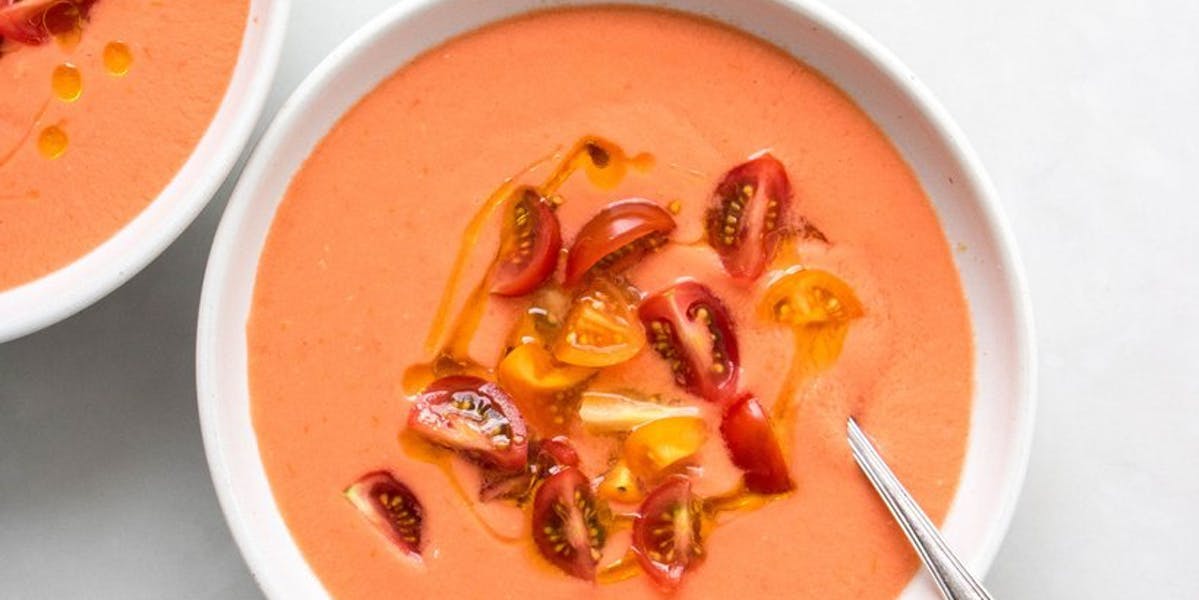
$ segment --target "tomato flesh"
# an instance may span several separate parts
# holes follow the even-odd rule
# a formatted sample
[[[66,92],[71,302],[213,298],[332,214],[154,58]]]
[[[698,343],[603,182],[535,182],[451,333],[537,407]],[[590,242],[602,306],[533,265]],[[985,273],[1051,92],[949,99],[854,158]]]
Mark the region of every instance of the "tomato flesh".
[[[604,208],[581,228],[568,254],[564,275],[567,286],[578,285],[589,273],[601,271],[609,273],[618,273],[636,263],[642,256],[659,248],[666,242],[667,236],[676,226],[674,219],[668,212],[649,200],[634,198],[611,204]]]
[[[732,462],[743,471],[745,486],[749,491],[762,494],[778,494],[790,491],[794,488],[780,445],[768,417],[759,402],[753,396],[746,396],[735,402],[725,413],[720,428],[722,436],[729,451]]]
[[[709,401],[724,404],[736,393],[740,368],[738,344],[732,321],[724,304],[705,285],[689,280],[685,280],[646,299],[639,308],[639,314],[652,347],[670,366],[676,383],[688,391]]]
[[[507,393],[496,384],[477,377],[456,375],[437,379],[418,395],[408,417],[408,427],[432,443],[460,452],[485,464],[503,470],[521,470],[527,465],[527,432],[523,418]]]
[[[559,222],[550,203],[531,188],[521,188],[512,204],[502,235],[500,253],[491,290],[495,294],[505,296],[519,296],[531,292],[547,280],[556,268],[562,244]]]
[[[543,481],[535,495],[532,516],[532,534],[538,550],[547,560],[571,576],[590,581],[595,580],[596,568],[606,542],[607,530],[601,513],[602,506],[592,490],[588,479],[576,467],[564,467]]]
[[[784,231],[792,201],[792,188],[783,164],[769,154],[762,154],[731,169],[722,179],[717,186],[705,219],[708,242],[718,253],[727,272],[737,279],[752,281],[762,274],[773,257]]]
[[[674,475],[654,489],[643,502],[633,526],[633,548],[643,568],[657,584],[670,591],[678,587],[685,573],[697,566],[704,558],[703,539],[703,521],[704,517],[701,499],[693,493],[689,479],[680,475]]]
[[[27,0],[16,4],[0,0],[0,38],[9,39],[27,45],[39,45],[49,40],[52,36],[67,33],[80,27],[81,22],[86,19],[92,6],[98,0]]]
[[[412,491],[386,471],[376,471],[363,476],[345,490],[344,495],[378,531],[393,543],[401,551],[410,556],[419,558],[422,548],[423,519],[424,513],[423,507]]]

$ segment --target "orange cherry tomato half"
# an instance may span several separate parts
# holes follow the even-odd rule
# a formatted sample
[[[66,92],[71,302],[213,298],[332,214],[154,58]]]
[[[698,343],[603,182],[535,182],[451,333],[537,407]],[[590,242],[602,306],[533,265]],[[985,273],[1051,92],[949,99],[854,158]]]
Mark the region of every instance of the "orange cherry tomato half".
[[[564,275],[566,285],[573,286],[581,282],[587,274],[594,272],[618,273],[634,264],[644,255],[660,247],[665,243],[667,236],[676,226],[674,219],[668,212],[651,201],[642,199],[628,199],[611,204],[604,208],[581,228],[569,252]]]
[[[763,494],[778,494],[790,491],[794,488],[780,445],[768,417],[759,402],[751,396],[746,396],[733,403],[723,417],[720,428],[722,436],[729,451],[732,462],[743,471],[746,488],[752,492]]]
[[[860,317],[864,314],[863,306],[850,286],[832,273],[819,269],[803,269],[787,272],[771,282],[759,304],[759,314],[764,319],[792,326],[821,325],[844,322]]]
[[[792,187],[782,163],[769,154],[761,154],[729,171],[717,185],[705,221],[708,242],[718,253],[727,272],[735,278],[748,281],[758,278],[764,271],[772,258],[783,235],[792,199]]]
[[[736,394],[740,367],[738,345],[733,323],[725,306],[708,287],[691,280],[685,280],[644,300],[638,310],[652,348],[670,364],[677,385],[709,401],[724,404]]]
[[[559,222],[550,203],[531,188],[521,188],[511,204],[507,221],[501,235],[501,244],[491,293],[504,296],[519,296],[531,292],[543,283],[555,271],[562,244]]]
[[[590,287],[574,299],[565,319],[563,327],[552,348],[555,358],[564,363],[578,366],[599,368],[616,365],[631,359],[645,346],[645,334],[637,319],[636,306],[629,292],[616,283],[601,277],[592,281]]]
[[[524,420],[508,394],[496,384],[477,377],[456,375],[437,379],[418,395],[408,417],[408,428],[435,444],[454,450],[497,469],[512,471],[524,469],[527,464],[528,437]]]
[[[363,476],[344,491],[345,496],[377,530],[405,554],[419,558],[422,549],[423,507],[410,489],[385,471],[376,471]]]
[[[672,591],[678,587],[685,573],[699,564],[704,557],[703,540],[703,521],[704,517],[701,499],[692,492],[690,481],[685,476],[672,475],[650,493],[643,502],[633,526],[633,548],[643,568],[655,582],[667,591]]]
[[[536,547],[547,560],[568,574],[581,579],[591,581],[595,579],[596,567],[607,539],[607,531],[602,514],[602,506],[591,488],[590,483],[580,470],[574,467],[563,467],[544,481],[538,488],[534,498],[532,514],[532,533]]]

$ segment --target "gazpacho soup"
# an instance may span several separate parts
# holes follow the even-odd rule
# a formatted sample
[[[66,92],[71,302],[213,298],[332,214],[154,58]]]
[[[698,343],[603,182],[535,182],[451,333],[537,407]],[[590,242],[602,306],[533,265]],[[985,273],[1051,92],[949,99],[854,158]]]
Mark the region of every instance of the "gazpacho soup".
[[[221,102],[236,63],[248,17],[249,1],[187,2],[152,0],[0,0],[0,292],[34,280],[72,263],[108,239],[143,210],[172,179],[202,137]]]
[[[969,425],[972,387],[972,335],[964,297],[947,241],[916,177],[879,128],[829,80],[774,46],[714,21],[656,9],[611,6],[534,12],[468,33],[425,53],[384,81],[341,119],[300,168],[280,205],[260,260],[247,336],[253,422],[274,497],[297,544],[330,594],[339,598],[656,598],[892,598],[912,579],[918,560],[851,458],[845,438],[846,417],[857,417],[934,520],[943,520],[957,485]]]

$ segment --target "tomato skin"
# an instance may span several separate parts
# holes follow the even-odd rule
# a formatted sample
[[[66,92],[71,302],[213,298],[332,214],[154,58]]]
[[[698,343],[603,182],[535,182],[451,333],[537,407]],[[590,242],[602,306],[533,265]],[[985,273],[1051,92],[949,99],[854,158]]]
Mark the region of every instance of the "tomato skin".
[[[92,5],[98,0],[29,0],[13,5],[7,0],[0,0],[0,38],[8,39],[27,45],[37,45],[47,42],[54,35],[66,33],[78,26],[79,22],[87,18]]]
[[[637,262],[640,257],[660,246],[677,225],[670,213],[649,200],[633,198],[616,202],[608,205],[582,226],[569,251],[565,268],[564,281],[567,286],[574,286],[581,282],[587,274],[595,270],[617,273]]]
[[[737,280],[754,281],[764,272],[787,228],[793,192],[784,165],[771,155],[763,153],[735,167],[726,173],[715,189],[705,220],[705,227],[709,244],[717,251],[727,272]]]
[[[746,488],[752,492],[763,494],[779,494],[791,491],[794,487],[779,442],[767,415],[758,401],[752,396],[744,396],[733,403],[724,414],[720,428],[722,436],[729,451],[732,462],[743,471]]]
[[[689,278],[647,298],[639,306],[639,314],[651,346],[661,357],[669,362],[677,384],[689,392],[714,403],[725,404],[737,393],[740,368],[738,343],[733,323],[726,306],[709,288]]]
[[[504,296],[521,296],[534,290],[552,275],[556,268],[562,245],[562,241],[559,221],[550,203],[531,188],[522,188],[512,205],[509,221],[504,229],[499,259],[495,269],[495,280],[491,290],[493,294]]]
[[[402,552],[419,560],[422,549],[424,508],[412,491],[386,471],[374,471],[363,476],[345,490],[344,495],[378,531],[394,544]]]
[[[544,558],[571,576],[594,582],[597,567],[607,536],[607,530],[602,515],[603,507],[592,490],[589,481],[577,467],[565,466],[547,478],[536,490],[532,514],[532,531],[535,544]]]
[[[525,423],[519,411],[506,392],[496,384],[474,376],[454,375],[436,380],[418,395],[408,417],[408,427],[431,442],[462,453],[487,465],[503,470],[513,471],[525,468],[527,461],[528,436]]]
[[[684,575],[700,563],[704,557],[703,540],[704,515],[701,500],[692,492],[690,480],[683,475],[672,475],[650,493],[643,502],[633,525],[633,548],[643,569],[663,589],[671,592],[679,586]]]
[[[556,436],[550,439],[542,441],[540,445],[540,450],[547,465],[546,470],[555,472],[562,467],[579,467],[579,457],[577,452],[567,436]]]

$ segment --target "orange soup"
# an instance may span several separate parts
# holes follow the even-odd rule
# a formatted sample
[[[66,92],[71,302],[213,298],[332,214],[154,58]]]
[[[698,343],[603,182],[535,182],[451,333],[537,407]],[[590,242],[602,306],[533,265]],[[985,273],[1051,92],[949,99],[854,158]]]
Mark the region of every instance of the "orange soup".
[[[315,572],[333,597],[644,598],[892,598],[912,579],[918,560],[851,458],[845,435],[847,416],[856,416],[933,519],[943,520],[957,486],[969,424],[972,387],[972,337],[965,300],[945,236],[919,183],[896,149],[852,100],[812,69],[767,43],[714,22],[660,10],[604,7],[531,13],[458,37],[418,57],[377,87],[335,126],[299,170],[277,212],[259,267],[248,333],[252,411],[262,459],[285,522]]]
[[[105,241],[145,208],[163,189],[192,152],[218,108],[236,62],[248,16],[248,0],[193,3],[142,0],[21,0],[0,10],[0,148],[0,291],[29,282],[71,263]]]

